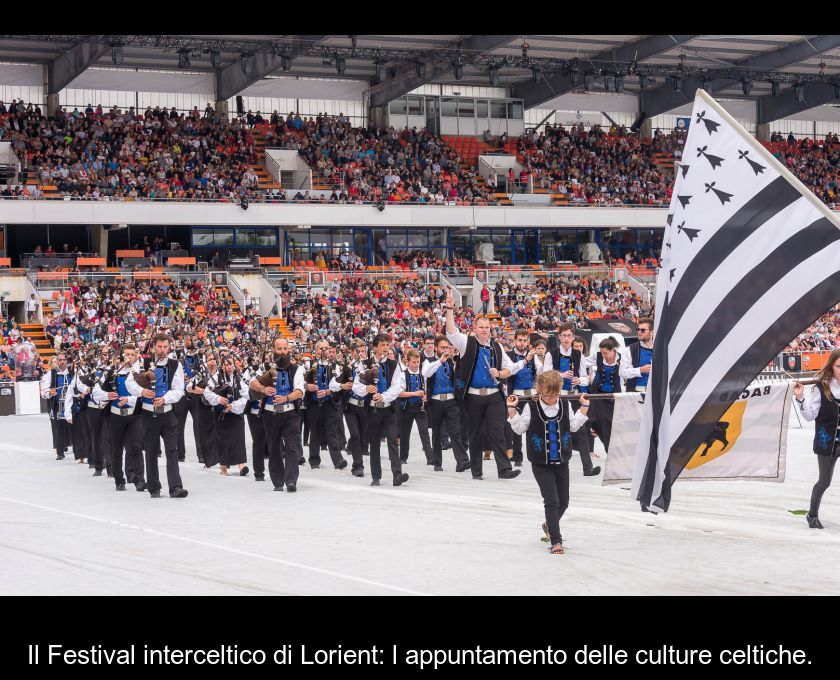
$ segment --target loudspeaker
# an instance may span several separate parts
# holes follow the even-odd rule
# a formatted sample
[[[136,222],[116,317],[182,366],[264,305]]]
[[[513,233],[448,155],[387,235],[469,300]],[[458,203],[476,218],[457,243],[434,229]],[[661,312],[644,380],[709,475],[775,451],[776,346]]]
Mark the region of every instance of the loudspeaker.
[[[236,107],[238,115],[243,115],[245,112],[243,98],[242,96],[236,96]]]

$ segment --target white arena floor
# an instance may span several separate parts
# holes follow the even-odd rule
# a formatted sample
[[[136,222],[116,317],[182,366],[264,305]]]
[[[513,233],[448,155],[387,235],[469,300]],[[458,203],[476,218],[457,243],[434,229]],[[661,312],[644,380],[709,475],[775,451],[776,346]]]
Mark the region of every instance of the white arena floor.
[[[787,511],[806,508],[817,465],[810,449],[813,429],[790,428],[786,483],[678,483],[668,515],[641,514],[626,487],[601,487],[600,477],[582,478],[579,458],[572,460],[571,506],[561,524],[568,550],[564,556],[550,556],[541,538],[542,503],[527,463],[520,478],[503,482],[485,462],[485,480],[473,482],[466,473],[456,475],[450,451],[444,451],[446,471],[435,473],[426,465],[415,433],[407,471],[412,477],[404,487],[393,488],[387,475],[381,488],[371,488],[369,476],[359,480],[346,471],[302,469],[297,495],[273,492],[271,484],[203,470],[191,449],[181,471],[189,498],[151,500],[147,493],[115,492],[112,479],[91,477],[92,471],[72,460],[54,461],[46,416],[0,417],[0,593],[19,595],[97,594],[248,595],[270,594],[441,595],[472,594],[512,595],[579,594],[840,594],[840,573],[834,568],[840,558],[840,480],[827,492],[821,511],[825,531],[809,530],[804,519]]]

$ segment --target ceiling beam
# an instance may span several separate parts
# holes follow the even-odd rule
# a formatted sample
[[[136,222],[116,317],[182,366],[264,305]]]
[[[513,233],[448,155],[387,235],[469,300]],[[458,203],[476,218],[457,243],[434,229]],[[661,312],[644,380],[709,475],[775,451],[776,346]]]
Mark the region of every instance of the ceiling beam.
[[[787,89],[776,96],[769,95],[757,99],[757,124],[770,123],[813,108],[839,100],[838,89],[834,84],[823,82],[811,82],[803,86],[803,95],[801,101],[796,97],[796,86]]]
[[[246,75],[241,68],[240,59],[236,59],[232,64],[217,71],[216,86],[216,96],[218,100],[227,100],[241,92],[251,85],[281,68],[283,56],[290,56],[294,57],[297,48],[304,46],[311,46],[329,38],[329,35],[299,35],[291,37],[293,41],[291,50],[284,55],[277,55],[265,52],[258,52],[252,55],[253,63],[253,68],[250,75]]]
[[[736,62],[735,67],[752,71],[758,76],[762,70],[766,72],[779,70],[798,63],[808,58],[840,47],[840,35],[822,35]],[[639,102],[640,114],[646,119],[669,111],[693,100],[697,89],[703,86],[703,78],[694,76],[683,79],[680,90],[675,90],[672,85],[666,84],[641,92]],[[737,80],[718,78],[707,83],[707,93],[713,94],[738,84]]]
[[[425,62],[425,75],[421,78],[417,76],[415,63],[403,62],[397,65],[395,77],[373,87],[370,91],[370,107],[381,106],[421,86],[442,78],[451,77],[453,71],[451,62]],[[507,44],[517,37],[516,35],[470,35],[461,40],[460,49],[474,56],[481,56]],[[458,47],[457,43],[453,43],[443,50],[455,49]]]
[[[640,62],[656,56],[698,37],[698,35],[653,35],[603,51],[589,58],[579,58],[582,65],[589,61],[609,61],[625,65],[636,61]],[[550,100],[573,91],[578,87],[572,84],[569,76],[558,72],[548,78],[542,78],[539,82],[523,81],[513,87],[513,96],[524,100],[525,109],[534,108]]]
[[[76,78],[108,52],[110,46],[103,36],[89,36],[98,40],[80,42],[48,63],[48,84],[47,95],[57,94],[66,87]]]

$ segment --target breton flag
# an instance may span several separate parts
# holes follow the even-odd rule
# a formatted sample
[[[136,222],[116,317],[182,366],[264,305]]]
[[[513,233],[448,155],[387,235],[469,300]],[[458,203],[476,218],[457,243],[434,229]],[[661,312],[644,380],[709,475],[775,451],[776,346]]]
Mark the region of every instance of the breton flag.
[[[704,91],[697,89],[691,124],[679,166],[668,216],[656,289],[654,353],[633,473],[633,492],[644,508],[668,511],[671,485],[738,396],[789,341],[840,300],[840,220]]]

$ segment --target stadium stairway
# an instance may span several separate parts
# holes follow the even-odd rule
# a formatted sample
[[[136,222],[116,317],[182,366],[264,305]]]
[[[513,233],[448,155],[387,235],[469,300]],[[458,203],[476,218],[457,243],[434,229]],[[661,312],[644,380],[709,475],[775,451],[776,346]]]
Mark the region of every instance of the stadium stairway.
[[[55,354],[55,350],[51,345],[45,334],[45,327],[41,324],[20,324],[19,328],[24,336],[30,339],[35,346],[42,360],[42,364],[46,366]]]
[[[258,162],[250,166],[257,176],[258,180],[258,187],[261,191],[281,188],[281,186],[266,168],[266,140],[265,127],[259,126],[254,128],[250,131],[254,141],[255,153]]]
[[[279,333],[283,337],[291,341],[294,337],[294,334],[289,328],[285,318],[277,317],[268,320],[269,327]]]

